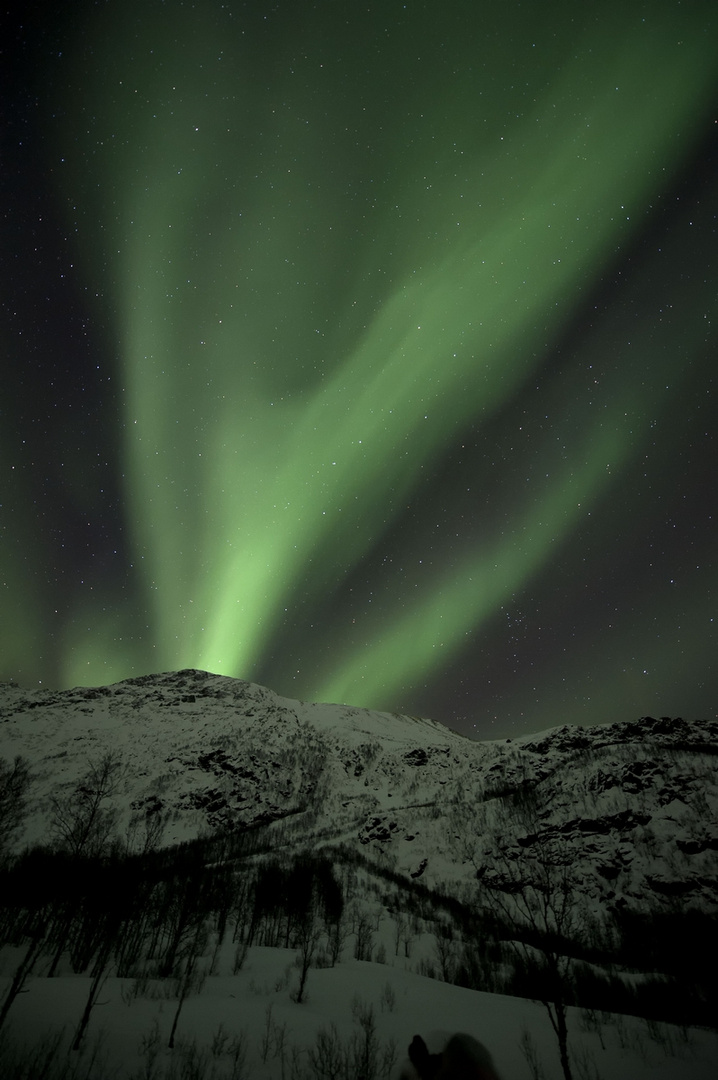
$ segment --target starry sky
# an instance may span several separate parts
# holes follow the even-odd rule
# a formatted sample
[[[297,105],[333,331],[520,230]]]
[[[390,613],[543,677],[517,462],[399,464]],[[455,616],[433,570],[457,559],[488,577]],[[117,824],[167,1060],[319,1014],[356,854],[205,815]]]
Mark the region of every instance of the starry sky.
[[[561,723],[589,724],[652,715],[715,716],[718,711],[716,348],[718,168],[718,12],[712,2],[425,2],[75,0],[13,12],[2,42],[2,393],[0,397],[0,677],[59,689],[191,666],[252,680],[290,696],[427,715],[478,738],[512,736]]]

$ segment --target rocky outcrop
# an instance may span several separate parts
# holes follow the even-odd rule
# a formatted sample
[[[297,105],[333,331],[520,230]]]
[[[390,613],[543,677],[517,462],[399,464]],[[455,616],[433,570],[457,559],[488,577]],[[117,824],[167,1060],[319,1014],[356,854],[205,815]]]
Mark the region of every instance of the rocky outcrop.
[[[718,783],[716,779],[717,722],[649,717],[590,728],[563,725],[538,735],[484,743],[468,740],[429,720],[338,706],[314,705],[284,699],[255,684],[191,669],[129,680],[110,687],[80,688],[61,693],[0,686],[0,715],[5,743],[31,761],[35,775],[26,840],[46,837],[48,808],[55,793],[67,790],[89,761],[106,749],[117,753],[123,762],[122,781],[115,798],[119,820],[161,812],[166,821],[165,844],[188,838],[206,829],[236,830],[293,817],[293,843],[308,845],[337,841],[386,860],[400,873],[448,890],[475,887],[477,867],[487,865],[496,843],[515,866],[536,857],[543,843],[556,845],[573,874],[574,888],[597,903],[683,905],[718,911]]]

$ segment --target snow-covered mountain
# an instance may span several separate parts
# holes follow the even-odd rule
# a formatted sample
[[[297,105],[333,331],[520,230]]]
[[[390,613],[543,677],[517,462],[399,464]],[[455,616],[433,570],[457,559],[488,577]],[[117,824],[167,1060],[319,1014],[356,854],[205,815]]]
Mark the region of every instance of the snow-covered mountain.
[[[0,1028],[0,1073],[13,1077],[106,1079],[197,1077],[313,1080],[327,1076],[397,1080],[404,1050],[416,1032],[469,1030],[489,1045],[504,1076],[569,1076],[594,1080],[598,1075],[645,1080],[706,1080],[714,1075],[714,1036],[708,1031],[715,1019],[714,961],[718,907],[718,784],[715,777],[717,722],[646,718],[587,729],[568,725],[516,740],[471,741],[430,720],[339,706],[295,702],[244,681],[189,670],[62,692],[0,688],[0,806],[8,807],[9,763],[19,754],[31,767],[27,812],[15,846],[50,843],[0,867]],[[99,831],[78,830],[98,810]],[[96,1056],[106,1043],[109,1072]]]
[[[34,778],[24,840],[40,843],[50,835],[51,799],[71,791],[90,766],[110,752],[120,764],[112,799],[123,836],[131,824],[163,815],[165,845],[217,830],[280,822],[283,845],[347,844],[399,875],[460,896],[475,887],[498,836],[506,864],[549,840],[563,846],[576,889],[595,904],[672,909],[676,903],[705,912],[718,911],[718,783],[715,772],[718,722],[647,717],[589,728],[566,726],[514,740],[472,741],[431,720],[349,707],[292,701],[256,684],[194,670],[130,679],[111,686],[64,691],[26,690],[8,684],[0,688],[0,758],[22,755],[30,761]],[[517,793],[530,803],[530,813],[516,814]]]

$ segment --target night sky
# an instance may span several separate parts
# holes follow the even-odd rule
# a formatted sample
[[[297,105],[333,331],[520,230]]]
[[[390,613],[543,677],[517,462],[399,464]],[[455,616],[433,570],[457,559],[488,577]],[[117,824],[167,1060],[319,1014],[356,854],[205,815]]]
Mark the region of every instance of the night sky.
[[[291,0],[237,2],[80,1],[26,6],[2,33],[2,334],[0,568],[0,677],[58,689],[190,666],[257,681],[286,696],[423,714],[482,738],[651,715],[715,716],[718,712],[717,408],[718,12],[714,1],[628,3]]]

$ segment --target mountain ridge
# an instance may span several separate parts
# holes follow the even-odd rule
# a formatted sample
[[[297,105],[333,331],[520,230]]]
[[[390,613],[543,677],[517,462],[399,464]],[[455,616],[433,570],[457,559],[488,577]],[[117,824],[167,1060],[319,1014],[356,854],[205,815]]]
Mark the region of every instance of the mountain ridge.
[[[718,722],[650,717],[584,728],[563,724],[536,734],[485,741],[471,740],[432,720],[343,706],[292,701],[256,684],[192,669],[130,679],[110,686],[54,691],[0,687],[0,754],[9,759],[20,753],[32,763],[34,779],[24,842],[46,842],[51,833],[52,800],[73,790],[90,764],[108,752],[122,765],[113,803],[121,835],[161,814],[166,845],[217,831],[263,827],[290,830],[294,846],[346,843],[403,876],[458,893],[474,887],[490,855],[488,836],[499,837],[507,858],[517,858],[548,838],[559,839],[574,867],[575,886],[593,903],[623,906],[682,903],[703,910],[718,910],[718,790],[715,765]]]

